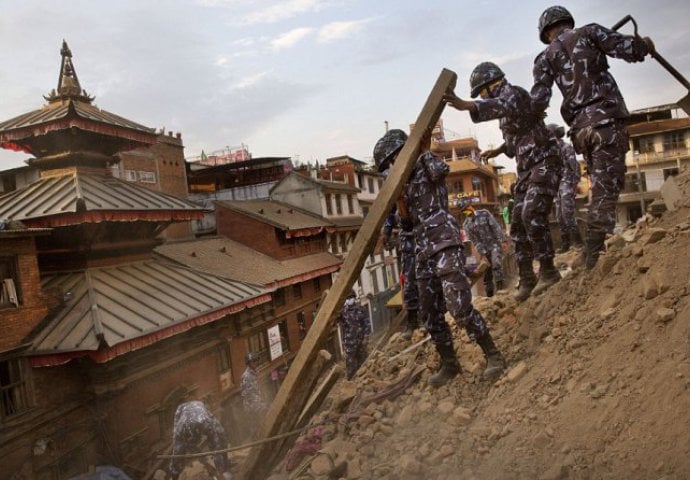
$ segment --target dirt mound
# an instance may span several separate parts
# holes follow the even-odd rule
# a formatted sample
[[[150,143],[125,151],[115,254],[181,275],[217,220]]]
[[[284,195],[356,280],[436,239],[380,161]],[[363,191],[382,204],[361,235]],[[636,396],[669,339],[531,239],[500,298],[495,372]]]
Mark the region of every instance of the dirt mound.
[[[684,200],[659,220],[651,217],[607,241],[607,250],[592,273],[569,267],[576,263],[573,253],[557,258],[565,274],[563,280],[541,296],[517,306],[506,291],[491,299],[475,298],[475,304],[489,321],[496,341],[510,363],[507,372],[493,384],[479,378],[484,362],[481,351],[454,327],[457,348],[464,373],[450,384],[435,391],[426,386],[426,378],[437,368],[438,358],[429,341],[412,351],[394,357],[410,345],[395,334],[380,351],[375,351],[353,382],[339,382],[326,402],[324,410],[313,419],[323,446],[318,453],[307,455],[288,473],[283,461],[271,479],[513,479],[690,479],[690,296],[690,175],[685,173],[676,179]],[[419,378],[399,396],[385,394],[391,385],[420,371]],[[368,402],[377,391],[385,397]],[[420,331],[412,342],[424,339]]]

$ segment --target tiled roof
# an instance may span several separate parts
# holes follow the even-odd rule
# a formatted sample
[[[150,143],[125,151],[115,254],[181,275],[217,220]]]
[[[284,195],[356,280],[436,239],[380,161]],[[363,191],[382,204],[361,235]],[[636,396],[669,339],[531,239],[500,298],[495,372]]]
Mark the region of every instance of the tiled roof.
[[[336,270],[342,262],[338,257],[326,252],[318,253],[284,261],[280,261],[258,252],[247,246],[223,237],[216,238],[181,242],[167,243],[156,248],[155,252],[168,259],[198,270],[204,271],[235,280],[266,286],[278,286],[294,278],[299,277],[323,270]]]
[[[179,333],[181,324],[203,318],[202,323],[219,319],[233,310],[238,311],[251,305],[270,301],[266,291],[259,287],[222,278],[156,259],[112,267],[94,268],[84,271],[46,276],[42,281],[42,288],[47,291],[53,291],[66,298],[64,307],[35,335],[31,352],[35,354],[53,354],[82,351],[95,351],[105,347],[110,347],[176,326],[175,333]]]
[[[71,172],[61,176],[46,177],[19,190],[13,191],[0,197],[0,217],[15,220],[27,220],[66,214],[91,212],[134,211],[187,212],[188,219],[200,217],[203,213],[202,208],[191,203],[173,196],[153,191],[125,181],[106,175],[78,172]]]
[[[64,119],[71,115],[87,120],[113,126],[136,130],[148,133],[155,133],[155,129],[146,127],[137,123],[112,113],[108,112],[86,102],[71,100],[72,99],[61,102],[51,103],[39,109],[18,116],[0,123],[0,133],[10,130],[15,130],[53,122]]]
[[[333,227],[332,223],[323,218],[281,202],[270,200],[247,200],[245,201],[218,201],[217,204],[232,210],[245,214],[286,231],[295,230],[320,228]]]

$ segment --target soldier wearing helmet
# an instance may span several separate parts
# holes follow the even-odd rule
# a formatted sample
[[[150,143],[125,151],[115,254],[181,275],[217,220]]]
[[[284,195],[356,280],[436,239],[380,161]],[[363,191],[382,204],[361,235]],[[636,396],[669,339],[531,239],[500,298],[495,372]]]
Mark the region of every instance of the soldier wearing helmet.
[[[494,280],[496,290],[504,289],[503,281],[502,258],[504,238],[502,229],[492,214],[485,209],[474,209],[470,198],[465,197],[460,199],[458,205],[464,216],[463,230],[478,252],[489,263],[490,267],[484,274],[483,281],[486,295],[491,298],[494,294]]]
[[[498,119],[504,142],[498,149],[483,152],[482,157],[489,158],[503,153],[516,160],[518,177],[514,193],[515,204],[511,221],[510,235],[515,247],[519,270],[519,289],[515,296],[516,300],[523,301],[532,293],[538,294],[560,280],[560,275],[553,262],[554,254],[549,226],[548,217],[557,189],[562,166],[560,151],[555,135],[547,129],[541,113],[534,111],[529,93],[520,87],[510,84],[501,69],[491,61],[478,64],[470,76],[471,97],[481,96],[478,101],[465,101],[453,93],[445,96],[445,100],[456,109],[469,111],[473,122],[482,122]],[[538,281],[533,269],[533,259],[540,261],[540,275]]]
[[[575,150],[570,143],[564,141],[565,130],[563,126],[552,123],[546,126],[557,136],[564,165],[560,181],[557,195],[555,199],[556,215],[558,221],[561,238],[561,245],[559,251],[561,254],[567,252],[571,246],[578,247],[582,247],[582,242],[575,214],[575,197],[581,174],[579,163],[577,162]]]
[[[255,431],[267,410],[268,406],[263,393],[260,387],[258,375],[256,368],[261,355],[257,352],[248,352],[245,358],[246,368],[242,375],[240,384],[241,390],[241,395],[245,411],[251,416],[252,426],[252,431]]]
[[[347,379],[351,379],[366,359],[367,354],[366,349],[366,339],[370,332],[370,323],[367,308],[358,303],[356,293],[353,289],[347,296],[339,316],[339,322],[341,329],[341,335],[343,346],[345,353],[346,373]]]
[[[640,62],[655,49],[650,39],[621,34],[594,23],[577,28],[570,12],[562,6],[553,6],[546,9],[539,18],[539,39],[548,46],[536,57],[533,69],[534,83],[531,93],[535,109],[545,112],[551,99],[553,83],[557,85],[562,94],[561,115],[570,128],[570,133],[575,150],[584,156],[591,182],[591,199],[587,222],[586,253],[586,267],[593,268],[603,247],[606,234],[612,232],[615,225],[615,210],[626,170],[624,158],[628,148],[628,134],[625,121],[629,114],[619,88],[609,70],[607,56],[623,59],[628,62]]]
[[[425,314],[425,325],[441,358],[440,370],[429,377],[428,382],[433,387],[444,385],[460,372],[460,366],[454,350],[452,334],[443,316],[446,308],[460,327],[464,327],[470,338],[479,344],[487,357],[487,363],[484,373],[486,377],[497,375],[504,370],[504,360],[494,343],[483,317],[472,305],[470,283],[464,272],[465,262],[458,223],[449,210],[448,195],[445,180],[450,168],[443,160],[429,151],[431,132],[425,132],[422,142],[423,153],[418,157],[404,189],[404,207],[411,223],[416,245],[416,275],[419,294],[419,310]],[[386,145],[389,132],[375,145],[375,158],[380,145]]]

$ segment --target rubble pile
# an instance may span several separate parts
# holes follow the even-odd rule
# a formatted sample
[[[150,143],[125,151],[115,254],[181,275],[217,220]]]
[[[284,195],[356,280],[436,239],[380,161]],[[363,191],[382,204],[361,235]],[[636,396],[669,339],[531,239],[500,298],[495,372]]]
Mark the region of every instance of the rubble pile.
[[[481,379],[484,360],[479,348],[453,326],[463,374],[448,385],[436,390],[426,386],[426,379],[438,367],[438,356],[429,342],[391,359],[412,344],[394,334],[386,345],[375,351],[353,381],[338,383],[312,423],[321,427],[323,447],[289,472],[281,463],[270,479],[485,479],[494,478],[555,479],[678,479],[690,477],[690,444],[687,431],[690,421],[690,229],[690,174],[675,179],[683,199],[659,218],[649,217],[607,241],[607,251],[592,272],[576,267],[579,251],[557,256],[565,278],[541,296],[517,305],[508,291],[491,298],[477,297],[474,303],[490,323],[493,335],[510,364],[504,375],[492,384]],[[356,406],[358,399],[381,391],[423,366],[419,379],[396,397]],[[418,331],[411,343],[424,339],[424,332]]]

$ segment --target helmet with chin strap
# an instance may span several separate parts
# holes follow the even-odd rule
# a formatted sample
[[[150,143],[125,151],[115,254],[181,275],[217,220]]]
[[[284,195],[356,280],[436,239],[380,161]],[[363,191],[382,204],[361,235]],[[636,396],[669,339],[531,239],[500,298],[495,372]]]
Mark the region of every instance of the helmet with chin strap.
[[[383,137],[379,139],[374,148],[373,155],[375,164],[379,172],[383,172],[389,167],[390,163],[403,147],[408,137],[404,131],[399,129],[392,129],[387,131]]]
[[[504,72],[493,62],[482,62],[476,66],[470,76],[471,97],[476,98],[480,93],[482,89],[504,78],[505,76]]]

